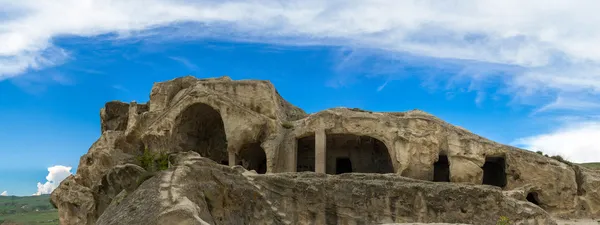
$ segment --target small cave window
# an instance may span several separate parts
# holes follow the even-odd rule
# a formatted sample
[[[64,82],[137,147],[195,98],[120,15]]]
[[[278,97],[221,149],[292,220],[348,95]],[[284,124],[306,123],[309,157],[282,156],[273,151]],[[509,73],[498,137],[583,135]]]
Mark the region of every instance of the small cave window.
[[[434,163],[434,168],[433,181],[436,182],[450,182],[450,171],[448,157],[445,155],[439,155],[439,157],[438,161]]]
[[[540,204],[538,197],[538,194],[535,192],[531,192],[527,194],[526,200],[534,204],[539,206]]]
[[[352,164],[350,158],[349,158],[343,157],[345,158],[337,158],[336,161],[336,174],[350,173],[353,172],[352,169]]]
[[[482,166],[483,172],[483,184],[497,186],[503,188],[506,186],[507,181],[505,169],[506,167],[505,159],[502,157],[486,157],[486,160],[483,167]]]

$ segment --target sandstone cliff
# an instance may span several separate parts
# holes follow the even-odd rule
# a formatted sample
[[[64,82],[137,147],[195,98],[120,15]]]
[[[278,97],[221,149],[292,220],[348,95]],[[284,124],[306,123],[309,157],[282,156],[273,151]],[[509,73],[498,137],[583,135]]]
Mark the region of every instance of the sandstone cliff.
[[[599,174],[534,153],[490,141],[419,110],[400,113],[383,113],[344,108],[335,108],[309,115],[284,100],[270,82],[250,80],[234,81],[228,78],[198,79],[189,76],[154,84],[148,104],[110,102],[100,111],[102,135],[82,157],[76,174],[66,179],[52,194],[52,201],[59,210],[61,224],[137,224],[180,220],[184,224],[281,224],[362,224],[404,222],[443,222],[493,224],[499,216],[504,215],[523,224],[553,224],[548,214],[559,217],[587,217],[600,215]],[[145,149],[173,157],[167,170],[151,174],[139,159]],[[129,210],[132,216],[132,223],[121,216]],[[239,165],[260,174],[252,174],[234,165]]]

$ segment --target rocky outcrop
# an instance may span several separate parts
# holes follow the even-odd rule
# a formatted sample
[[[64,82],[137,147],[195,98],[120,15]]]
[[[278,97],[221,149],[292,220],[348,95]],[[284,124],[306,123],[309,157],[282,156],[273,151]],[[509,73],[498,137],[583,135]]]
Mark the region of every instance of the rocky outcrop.
[[[484,225],[494,225],[500,214],[506,216],[517,224],[539,224],[549,225],[555,224],[546,212],[532,204],[505,197],[498,188],[468,185],[442,184],[405,178],[389,174],[385,175],[371,174],[346,174],[339,176],[311,173],[284,173],[261,175],[247,171],[241,167],[233,168],[220,165],[193,152],[178,154],[173,161],[173,167],[146,181],[136,190],[116,205],[110,206],[98,220],[97,225],[136,224],[152,225],[157,224],[368,224],[410,222],[459,222]]]
[[[97,218],[96,205],[95,206],[94,194],[91,189],[82,184],[80,175],[71,175],[61,182],[60,186],[51,193],[51,203],[59,209],[59,218],[60,224],[94,224]]]
[[[116,101],[112,101],[105,104],[105,108],[101,109],[100,115],[101,119],[101,132],[109,130],[119,131],[123,131],[127,128],[128,120],[129,104],[124,103]]]
[[[110,102],[100,111],[102,135],[81,158],[76,175],[66,179],[52,195],[52,202],[58,207],[62,224],[94,224],[97,220],[107,224],[117,223],[104,215],[117,215],[121,206],[138,207],[136,213],[146,210],[158,218],[199,218],[210,224],[215,223],[221,218],[233,223],[244,222],[301,224],[305,221],[313,221],[310,209],[304,210],[312,200],[317,203],[318,209],[331,214],[318,214],[315,221],[336,217],[336,221],[368,214],[364,221],[399,222],[425,221],[452,222],[483,222],[479,210],[490,208],[493,212],[509,214],[524,221],[540,221],[547,216],[538,212],[540,208],[554,216],[567,217],[600,216],[599,175],[595,172],[531,152],[491,141],[418,110],[404,112],[384,113],[345,108],[335,108],[308,114],[284,100],[270,82],[253,80],[232,80],[228,77],[201,79],[189,76],[154,84],[147,104]],[[205,168],[212,164],[192,162],[195,166],[170,169],[151,178],[138,188],[136,180],[149,177],[150,172],[139,159],[146,149],[154,153],[167,154],[194,152],[219,164],[231,166],[239,165],[261,174],[242,176],[220,166],[215,170]],[[149,206],[136,206],[136,202],[156,201],[146,196],[160,196],[161,190],[151,190],[173,174],[194,180],[198,184],[174,179],[168,183],[188,199],[171,198],[170,209],[152,208],[165,202],[148,202]],[[441,199],[448,194],[464,197],[468,205],[460,215],[442,208],[440,201],[450,201],[448,207],[463,206],[454,199]],[[259,207],[237,202],[245,199],[210,200],[239,194],[262,196]],[[366,208],[353,209],[343,196],[353,194]],[[241,186],[225,188],[227,194],[208,191],[224,185],[220,181]],[[226,212],[212,209],[226,203],[238,211]],[[187,170],[198,170],[198,177],[186,177]],[[492,206],[487,201],[494,201],[513,206],[512,212],[507,205]],[[258,214],[250,219],[240,212],[245,210]],[[334,175],[351,172],[371,175]],[[392,203],[408,206],[391,209]],[[202,194],[192,188],[208,188]],[[294,185],[311,189],[298,191]],[[376,190],[381,194],[368,192],[369,188]],[[318,173],[295,173],[302,171],[312,171]],[[413,194],[409,200],[404,192]],[[271,207],[279,208],[273,215]],[[496,187],[479,187],[483,184]],[[470,200],[479,196],[485,199]]]

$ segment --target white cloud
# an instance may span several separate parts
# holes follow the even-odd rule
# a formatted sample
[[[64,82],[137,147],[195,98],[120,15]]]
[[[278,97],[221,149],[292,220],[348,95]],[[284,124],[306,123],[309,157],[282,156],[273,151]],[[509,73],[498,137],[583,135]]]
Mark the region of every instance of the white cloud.
[[[600,162],[600,138],[600,121],[594,122],[580,122],[572,123],[550,133],[533,136],[520,139],[513,143],[530,150],[537,151],[542,151],[546,154],[551,155],[560,155],[567,159],[577,163],[590,162]]]
[[[2,191],[4,192],[0,193],[0,196],[8,196],[8,192],[7,191]]]
[[[388,52],[399,52],[428,57],[470,60],[523,67],[523,72],[508,75],[507,84],[515,91],[529,94],[548,89],[557,92],[583,89],[596,93],[600,92],[600,29],[596,29],[600,21],[600,16],[597,12],[600,2],[593,0],[532,0],[528,1],[512,0],[475,0],[455,1],[433,0],[422,1],[370,0],[334,0],[330,1],[312,0],[281,1],[235,0],[226,1],[140,0],[119,1],[111,0],[64,0],[48,1],[26,0],[0,0],[0,27],[0,79],[18,75],[29,69],[38,69],[62,63],[69,58],[68,50],[55,45],[54,38],[69,35],[89,37],[109,33],[116,34],[121,40],[140,36],[159,38],[172,36],[176,38],[207,36],[245,41],[293,44],[313,44],[334,45],[378,49]],[[161,27],[171,27],[175,30],[161,31]],[[185,26],[186,21],[196,25]]]
[[[57,165],[48,168],[49,173],[46,177],[46,182],[42,184],[42,183],[38,182],[37,185],[37,191],[34,195],[49,194],[55,189],[59,186],[60,182],[72,174],[70,170],[73,168],[71,167],[59,165]]]

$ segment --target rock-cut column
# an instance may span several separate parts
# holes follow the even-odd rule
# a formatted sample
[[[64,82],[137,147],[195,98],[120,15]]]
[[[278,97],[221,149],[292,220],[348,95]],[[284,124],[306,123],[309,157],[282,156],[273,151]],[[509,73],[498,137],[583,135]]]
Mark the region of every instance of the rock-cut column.
[[[326,135],[324,130],[319,130],[315,132],[315,172],[318,173],[326,173]]]
[[[228,154],[228,160],[229,166],[235,166],[236,164],[236,156],[235,152],[231,151],[229,151]]]

